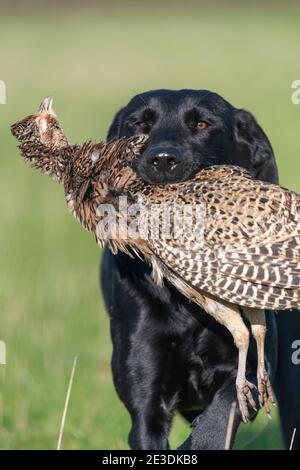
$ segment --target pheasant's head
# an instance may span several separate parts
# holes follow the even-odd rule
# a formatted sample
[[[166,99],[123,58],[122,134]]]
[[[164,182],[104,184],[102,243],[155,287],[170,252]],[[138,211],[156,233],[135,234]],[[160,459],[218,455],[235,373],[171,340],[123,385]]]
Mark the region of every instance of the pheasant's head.
[[[11,127],[12,134],[17,138],[19,142],[31,145],[38,145],[42,144],[48,147],[55,147],[57,148],[66,146],[68,143],[63,131],[59,124],[55,113],[52,107],[53,100],[52,97],[46,97],[41,103],[37,112],[33,115],[28,116]]]

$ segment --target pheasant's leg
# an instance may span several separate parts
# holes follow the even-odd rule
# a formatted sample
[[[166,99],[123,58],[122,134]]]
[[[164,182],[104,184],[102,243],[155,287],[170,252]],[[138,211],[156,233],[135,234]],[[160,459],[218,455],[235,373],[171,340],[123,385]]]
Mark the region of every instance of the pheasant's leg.
[[[247,337],[245,331],[244,337],[242,342],[238,348],[238,369],[236,381],[237,396],[242,416],[244,422],[248,422],[250,418],[248,407],[249,403],[253,409],[257,412],[256,404],[253,398],[252,393],[252,389],[256,386],[250,382],[246,378],[246,366],[247,358],[249,343],[249,333],[247,329]]]
[[[273,392],[269,377],[265,367],[265,361],[264,348],[266,332],[266,327],[265,314],[263,310],[256,309],[243,307],[243,311],[248,319],[250,323],[251,327],[251,331],[256,342],[257,346],[257,358],[258,362],[257,369],[257,377],[259,397],[260,406],[265,408],[266,413],[270,418],[270,409],[269,402],[275,405],[275,401]]]
[[[237,397],[240,409],[244,422],[248,422],[250,418],[248,409],[249,405],[256,411],[257,411],[255,402],[252,395],[252,390],[255,386],[246,379],[246,365],[249,342],[249,332],[244,322],[238,307],[232,304],[220,302],[212,299],[206,299],[206,304],[203,305],[207,312],[213,316],[217,321],[225,326],[232,334],[235,344],[238,349],[238,368],[236,382]]]

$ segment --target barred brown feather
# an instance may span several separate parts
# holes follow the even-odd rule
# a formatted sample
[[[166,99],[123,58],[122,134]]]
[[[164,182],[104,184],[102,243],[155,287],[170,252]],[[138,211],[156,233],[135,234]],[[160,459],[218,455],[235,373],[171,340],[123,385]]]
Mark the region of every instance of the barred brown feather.
[[[184,204],[194,206],[199,205],[203,208],[204,226],[203,238],[198,239],[198,233],[186,233],[183,226],[179,239],[166,239],[161,236],[147,240],[106,240],[114,252],[120,249],[129,253],[129,246],[141,252],[155,268],[157,280],[162,274],[169,279],[179,276],[185,286],[180,290],[191,298],[191,289],[195,290],[192,295],[201,305],[205,292],[230,302],[249,307],[276,309],[287,309],[300,306],[300,225],[299,220],[300,198],[297,194],[271,184],[253,180],[247,171],[238,167],[222,166],[210,167],[199,172],[193,180],[167,186],[150,186],[140,181],[131,169],[131,163],[138,155],[146,140],[144,135],[107,144],[88,142],[82,145],[70,146],[53,112],[41,107],[37,113],[12,126],[12,131],[19,141],[22,155],[31,164],[64,184],[68,207],[83,226],[94,233],[98,243],[102,245],[101,218],[97,210],[100,204],[106,202],[114,204],[119,194],[127,194],[135,201],[139,200],[143,207],[142,215],[144,226],[154,204],[163,203],[169,206],[172,225],[176,215],[176,207]],[[47,124],[43,134],[41,122],[44,118]]]
[[[164,276],[181,292],[199,305],[230,331],[239,350],[238,370],[236,383],[238,400],[244,421],[249,419],[248,404],[255,406],[251,393],[251,386],[245,376],[249,334],[237,306],[243,306],[243,311],[250,323],[252,333],[257,343],[258,360],[257,379],[260,403],[269,413],[268,402],[273,400],[272,389],[264,364],[264,341],[266,329],[263,308],[282,310],[300,306],[300,225],[299,220],[300,196],[274,185],[253,180],[247,171],[237,167],[217,166],[202,170],[191,181],[165,186],[150,186],[139,180],[131,167],[147,140],[147,136],[139,136],[106,144],[88,142],[82,145],[70,146],[51,107],[52,99],[46,98],[37,113],[12,126],[12,132],[19,141],[22,157],[34,166],[64,184],[66,198],[69,209],[85,228],[94,233],[97,243],[102,245],[105,241],[114,253],[120,250],[129,255],[143,256],[152,265],[154,281],[160,285]],[[161,233],[162,217],[158,210],[159,227],[156,235],[146,238],[133,236],[129,230],[127,240],[120,236],[123,215],[120,211],[112,229],[116,231],[117,237],[113,238],[104,229],[102,217],[98,210],[99,204],[110,203],[118,210],[118,199],[119,195],[127,195],[130,201],[140,204],[139,222],[142,227],[155,228],[150,215],[154,205],[164,204],[170,212],[168,236],[172,233],[178,214],[178,206],[201,207],[202,220],[198,221],[196,216],[192,214],[193,230],[189,230],[181,223],[176,237],[166,237]]]

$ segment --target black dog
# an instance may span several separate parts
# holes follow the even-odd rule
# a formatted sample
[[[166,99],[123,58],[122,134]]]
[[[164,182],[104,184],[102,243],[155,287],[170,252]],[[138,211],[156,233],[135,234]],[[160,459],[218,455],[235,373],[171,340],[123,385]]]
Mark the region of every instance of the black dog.
[[[182,445],[181,449],[223,449],[231,405],[236,399],[235,381],[237,368],[237,351],[228,332],[198,307],[188,301],[167,283],[162,289],[153,283],[148,267],[141,261],[122,254],[115,256],[105,250],[102,267],[102,286],[107,309],[110,315],[113,347],[112,368],[115,385],[120,398],[128,409],[132,421],[129,442],[132,449],[167,449],[173,414],[176,409],[192,423],[192,434]],[[143,133],[150,135],[147,148],[139,159],[135,170],[146,181],[153,184],[165,184],[190,178],[200,169],[213,164],[236,164],[249,169],[256,178],[272,182],[278,182],[277,170],[272,149],[267,137],[252,115],[247,111],[236,109],[217,94],[206,91],[183,90],[179,91],[159,90],[136,95],[116,116],[108,132],[108,140]],[[279,349],[275,316],[268,312],[267,359],[269,370],[276,388],[281,409],[286,442],[291,438],[293,428],[298,426],[300,436],[300,376],[291,362],[291,340],[300,336],[300,314],[283,313],[279,320]],[[256,368],[256,355],[253,347],[248,360],[248,377],[255,382]],[[241,419],[238,408],[235,414],[232,443]],[[278,350],[280,367],[277,374],[277,354]],[[300,445],[300,439],[297,435],[294,446]]]

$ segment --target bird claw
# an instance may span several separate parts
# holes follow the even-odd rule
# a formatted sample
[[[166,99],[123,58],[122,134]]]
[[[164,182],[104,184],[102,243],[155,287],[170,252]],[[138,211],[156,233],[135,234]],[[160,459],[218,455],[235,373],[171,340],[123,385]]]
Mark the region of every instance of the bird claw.
[[[257,412],[257,408],[252,394],[252,390],[257,387],[256,386],[250,382],[246,380],[245,380],[243,384],[239,385],[240,384],[236,384],[237,395],[239,406],[242,416],[242,418],[245,423],[249,422],[250,418],[249,411],[249,404],[255,412]]]
[[[271,419],[271,414],[270,403],[275,406],[276,406],[275,398],[269,378],[269,377],[266,371],[265,370],[262,374],[258,374],[258,387],[259,401],[260,407],[264,409],[269,419]]]

